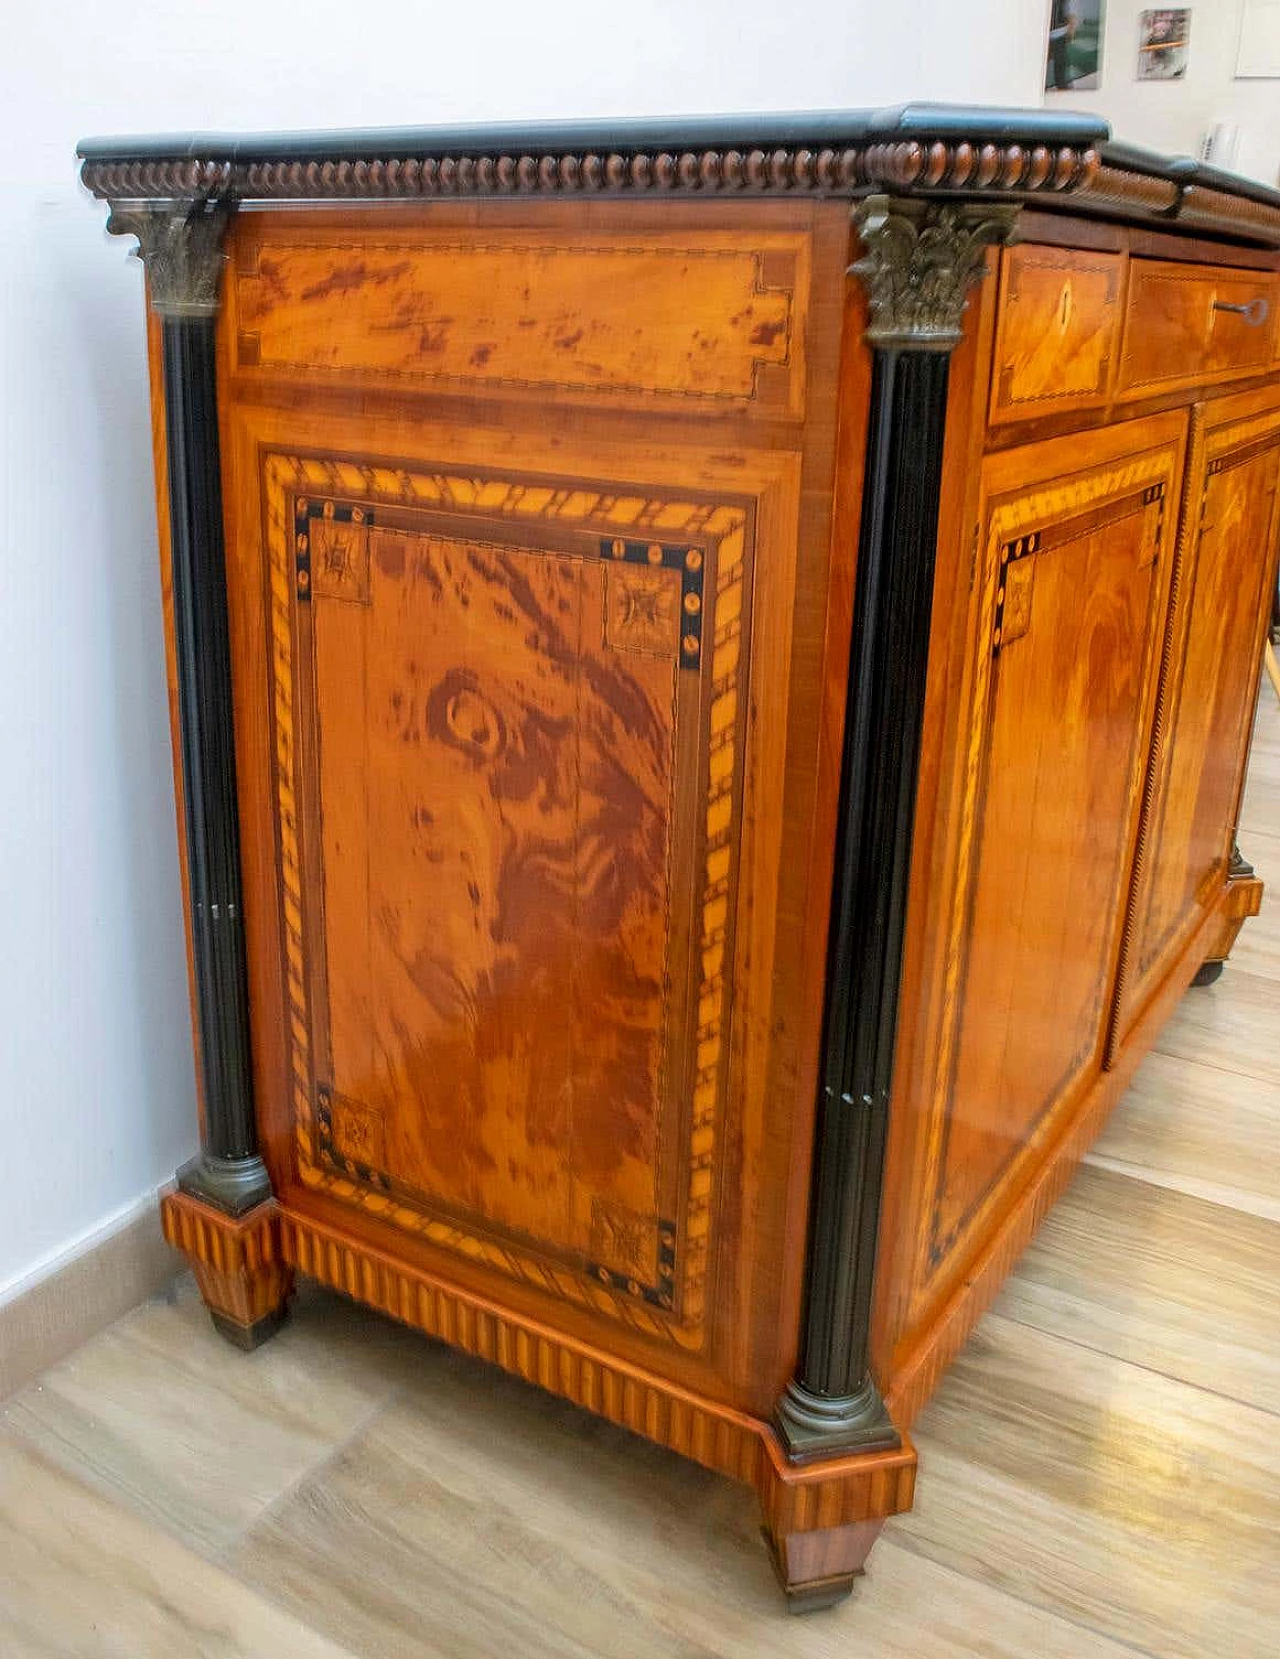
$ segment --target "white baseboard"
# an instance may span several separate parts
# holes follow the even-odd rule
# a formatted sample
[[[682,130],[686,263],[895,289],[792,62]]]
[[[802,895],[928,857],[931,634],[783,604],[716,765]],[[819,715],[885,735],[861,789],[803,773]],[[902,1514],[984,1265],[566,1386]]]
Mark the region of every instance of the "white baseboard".
[[[0,1289],[0,1400],[14,1393],[110,1323],[165,1289],[182,1270],[182,1260],[163,1240],[158,1213],[158,1192],[152,1192],[133,1202]]]

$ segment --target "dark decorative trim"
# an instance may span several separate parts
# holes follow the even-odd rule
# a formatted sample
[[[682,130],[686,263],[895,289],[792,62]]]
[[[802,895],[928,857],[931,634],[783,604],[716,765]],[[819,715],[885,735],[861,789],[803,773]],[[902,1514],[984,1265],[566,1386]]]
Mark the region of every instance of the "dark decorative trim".
[[[247,976],[242,908],[231,673],[215,377],[214,321],[221,241],[230,210],[199,203],[133,212],[113,207],[109,229],[138,236],[140,255],[147,264],[152,301],[161,317],[176,662],[199,1055],[203,1083],[204,1133],[201,1155],[178,1173],[181,1189],[236,1217],[272,1196],[269,1178],[257,1149],[250,1048]]]
[[[163,376],[167,435],[175,633],[192,931],[205,1122],[202,1155],[178,1177],[183,1189],[235,1215],[271,1196],[270,1181],[257,1149],[250,1050],[247,975],[242,909],[229,631],[226,594],[215,376],[213,317],[169,315],[162,320]]]
[[[855,209],[855,219],[864,253],[851,269],[862,278],[868,297],[871,320],[865,336],[874,348],[950,352],[960,340],[969,286],[983,272],[987,245],[1007,240],[1018,209],[1010,204],[950,207],[873,195]]]
[[[218,309],[218,289],[224,258],[222,244],[231,209],[230,204],[200,197],[131,205],[113,200],[107,226],[109,233],[137,236],[137,254],[146,264],[151,305],[164,318],[212,318]]]
[[[329,520],[339,524],[352,524],[370,529],[375,523],[375,511],[368,506],[339,502],[325,498],[300,498],[295,499],[295,575],[298,598],[305,602],[310,600],[312,589],[312,541],[311,522],[316,519]]]
[[[681,580],[679,667],[695,671],[701,664],[704,573],[705,556],[701,548],[616,537],[601,537],[600,554],[602,560],[679,571]]]
[[[792,1460],[896,1444],[898,1437],[869,1370],[869,1328],[894,1051],[926,680],[950,357],[968,285],[982,268],[980,236],[1002,241],[1012,229],[1007,213],[962,226],[948,207],[903,214],[901,203],[874,202],[864,210],[864,257],[853,268],[871,287],[873,374],[846,710],[835,875],[829,936],[823,1072],[818,1104],[803,1333],[797,1373],[776,1409],[777,1425]],[[954,269],[941,268],[947,246],[955,251]]]
[[[326,1083],[315,1086],[317,1152],[326,1162],[343,1174],[388,1195],[394,1190],[390,1176],[368,1163],[351,1159],[338,1149],[334,1139],[333,1122],[333,1091]]]

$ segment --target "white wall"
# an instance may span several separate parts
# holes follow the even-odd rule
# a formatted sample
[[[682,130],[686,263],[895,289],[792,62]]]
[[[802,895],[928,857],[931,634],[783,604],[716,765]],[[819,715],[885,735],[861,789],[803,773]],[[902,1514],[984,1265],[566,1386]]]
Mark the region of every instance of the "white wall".
[[[1236,123],[1242,131],[1236,168],[1274,185],[1280,175],[1280,80],[1234,80],[1243,0],[1200,0],[1192,5],[1188,74],[1178,82],[1136,81],[1139,16],[1148,0],[1108,0],[1101,84],[1097,91],[1046,95],[1046,104],[1096,111],[1111,123],[1115,136],[1166,151],[1195,155],[1204,131],[1220,119]]]
[[[0,52],[0,299],[0,539],[0,1290],[163,1180],[195,1146],[193,1091],[170,774],[144,374],[140,271],[102,231],[103,210],[79,194],[72,157],[76,138],[94,132],[412,123],[448,120],[844,105],[924,98],[1039,104],[1044,10],[1035,0],[818,0],[790,9],[771,0],[658,0],[617,8],[583,0],[490,0],[484,5],[274,0],[139,0],[123,9],[66,0],[7,9]]]

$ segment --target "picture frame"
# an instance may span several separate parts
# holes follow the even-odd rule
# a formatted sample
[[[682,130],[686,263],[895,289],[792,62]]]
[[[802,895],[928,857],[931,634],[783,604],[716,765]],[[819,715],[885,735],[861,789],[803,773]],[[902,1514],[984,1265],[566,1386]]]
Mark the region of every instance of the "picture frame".
[[[1045,92],[1062,92],[1095,90],[1100,86],[1101,77],[1105,15],[1105,0],[1051,0],[1047,33],[1045,83]]]
[[[1145,8],[1139,15],[1139,33],[1137,79],[1141,81],[1167,81],[1184,79],[1189,65],[1191,8]]]

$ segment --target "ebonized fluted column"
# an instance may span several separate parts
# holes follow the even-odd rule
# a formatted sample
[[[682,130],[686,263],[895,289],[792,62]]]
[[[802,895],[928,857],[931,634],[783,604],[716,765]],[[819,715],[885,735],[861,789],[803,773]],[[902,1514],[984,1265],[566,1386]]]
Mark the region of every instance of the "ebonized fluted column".
[[[137,237],[153,307],[161,321],[174,621],[196,1007],[204,1112],[201,1154],[178,1173],[181,1189],[236,1217],[272,1195],[268,1174],[257,1149],[251,1063],[246,958],[243,925],[232,694],[215,375],[214,323],[229,203],[197,202],[113,203],[108,229]]]
[[[803,1328],[797,1373],[778,1406],[776,1424],[794,1460],[895,1445],[898,1437],[869,1368],[869,1331],[897,1019],[928,654],[950,355],[960,338],[968,288],[983,269],[987,243],[1007,238],[1015,210],[980,206],[956,208],[872,196],[854,211],[863,253],[851,270],[865,283],[871,316],[866,338],[873,352],[871,403],[856,576],[824,1017],[823,1068],[818,1101]]]

